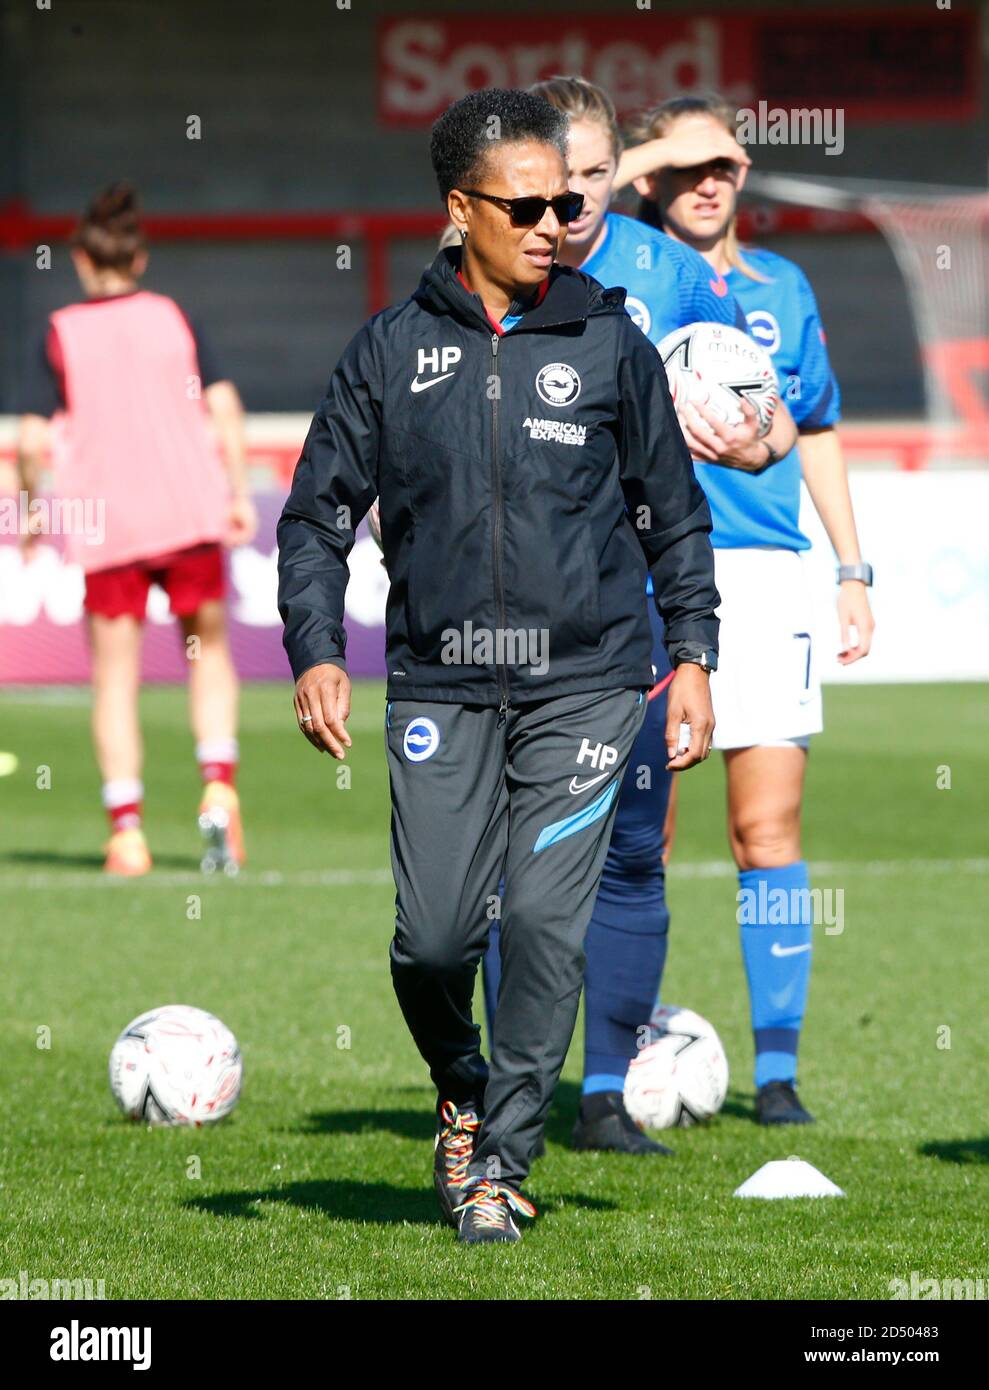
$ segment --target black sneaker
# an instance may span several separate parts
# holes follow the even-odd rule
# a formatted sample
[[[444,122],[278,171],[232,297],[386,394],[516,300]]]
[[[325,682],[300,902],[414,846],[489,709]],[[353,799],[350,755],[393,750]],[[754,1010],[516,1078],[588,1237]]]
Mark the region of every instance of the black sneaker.
[[[521,1233],[513,1218],[513,1212],[532,1218],[536,1215],[536,1208],[518,1193],[487,1178],[474,1177],[463,1185],[460,1205],[455,1209],[459,1216],[458,1241],[469,1244],[515,1242],[521,1239]]]
[[[572,1139],[573,1148],[580,1151],[608,1151],[641,1154],[672,1155],[671,1149],[650,1139],[640,1130],[626,1110],[621,1091],[602,1091],[583,1096]]]
[[[793,1083],[786,1081],[771,1081],[758,1089],[756,1099],[758,1123],[765,1125],[800,1124],[814,1123],[814,1117],[804,1109],[799,1100]]]
[[[434,1185],[444,1221],[455,1227],[459,1224],[453,1210],[460,1199],[460,1189],[467,1176],[467,1168],[474,1150],[476,1136],[481,1120],[477,1105],[469,1102],[459,1109],[453,1101],[446,1101],[439,1108],[434,1149]]]

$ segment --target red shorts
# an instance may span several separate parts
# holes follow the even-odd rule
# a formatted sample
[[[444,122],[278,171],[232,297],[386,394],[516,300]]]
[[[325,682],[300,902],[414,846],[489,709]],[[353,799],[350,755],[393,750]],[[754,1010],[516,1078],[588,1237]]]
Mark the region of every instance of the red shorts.
[[[109,618],[129,615],[139,619],[144,619],[150,585],[155,582],[168,594],[171,613],[176,616],[192,615],[206,601],[224,598],[223,550],[219,543],[211,542],[86,574],[84,608],[86,612]]]

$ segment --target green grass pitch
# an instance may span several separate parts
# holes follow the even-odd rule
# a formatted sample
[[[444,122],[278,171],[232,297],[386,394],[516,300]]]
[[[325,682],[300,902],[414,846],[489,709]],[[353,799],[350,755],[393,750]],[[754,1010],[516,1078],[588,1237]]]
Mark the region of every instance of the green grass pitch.
[[[844,932],[817,931],[809,1013],[801,1055],[801,1094],[820,1122],[806,1131],[763,1131],[752,1122],[751,1043],[724,826],[722,770],[717,759],[682,778],[679,831],[669,885],[673,929],[664,998],[696,1009],[716,1022],[731,1061],[732,1083],[725,1109],[709,1126],[674,1133],[675,1159],[575,1154],[567,1147],[580,1087],[580,1024],[548,1122],[548,1155],[535,1163],[526,1191],[541,1212],[519,1247],[465,1250],[439,1221],[430,1182],[433,1096],[392,994],[387,957],[393,913],[380,685],[355,689],[351,786],[338,786],[338,763],[316,756],[294,728],[289,689],[257,685],[244,689],[241,781],[250,864],[238,881],[204,882],[198,872],[197,783],[181,690],[152,688],[141,697],[146,736],[146,825],[157,868],[145,881],[110,884],[100,874],[104,824],[89,744],[86,692],[59,690],[0,694],[0,749],[17,754],[19,769],[0,779],[3,930],[0,1167],[0,1278],[103,1278],[107,1298],[889,1298],[891,1279],[989,1277],[984,1215],[989,1205],[989,1035],[986,1012],[989,756],[985,735],[986,687],[962,685],[828,689],[828,729],[812,751],[804,839],[816,887],[844,890]],[[237,1112],[213,1130],[146,1130],[119,1116],[107,1085],[107,1056],[118,1031],[139,1011],[173,1001],[208,1007],[234,1028],[245,1054],[245,1085]],[[812,1162],[847,1192],[845,1199],[762,1202],[733,1199],[732,1190],[765,1161],[794,1153]],[[51,768],[50,789],[36,786],[41,767]]]

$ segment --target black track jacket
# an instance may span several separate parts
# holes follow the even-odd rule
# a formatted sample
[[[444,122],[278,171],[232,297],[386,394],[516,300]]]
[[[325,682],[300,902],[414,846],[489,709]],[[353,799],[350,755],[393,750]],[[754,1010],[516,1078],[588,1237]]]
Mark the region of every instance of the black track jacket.
[[[344,600],[355,530],[377,495],[389,591],[386,619],[387,697],[502,706],[563,694],[653,683],[645,581],[648,568],[672,661],[718,647],[710,512],[676,420],[661,358],[624,309],[625,292],[555,264],[545,294],[508,333],[496,335],[480,301],[458,278],[461,247],[439,252],[413,296],[372,316],[346,347],[312,422],[278,526],[279,609],[285,625],[283,640],[295,677],[319,662],[345,666]]]

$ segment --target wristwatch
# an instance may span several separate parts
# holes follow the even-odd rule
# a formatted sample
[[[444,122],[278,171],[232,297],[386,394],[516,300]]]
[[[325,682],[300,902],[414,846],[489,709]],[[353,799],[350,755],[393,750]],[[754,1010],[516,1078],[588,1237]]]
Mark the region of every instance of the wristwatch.
[[[767,438],[763,438],[761,442],[764,443],[767,449],[767,457],[766,462],[761,468],[765,468],[780,461],[783,455],[777,453]]]
[[[697,664],[709,673],[718,669],[718,657],[716,651],[709,648],[692,650],[685,648],[683,652],[678,652],[671,657],[671,664],[676,668],[683,664]]]
[[[871,565],[866,563],[856,563],[858,564],[839,565],[837,571],[837,583],[840,584],[845,581],[852,580],[863,582],[867,586],[873,586],[873,569]]]

